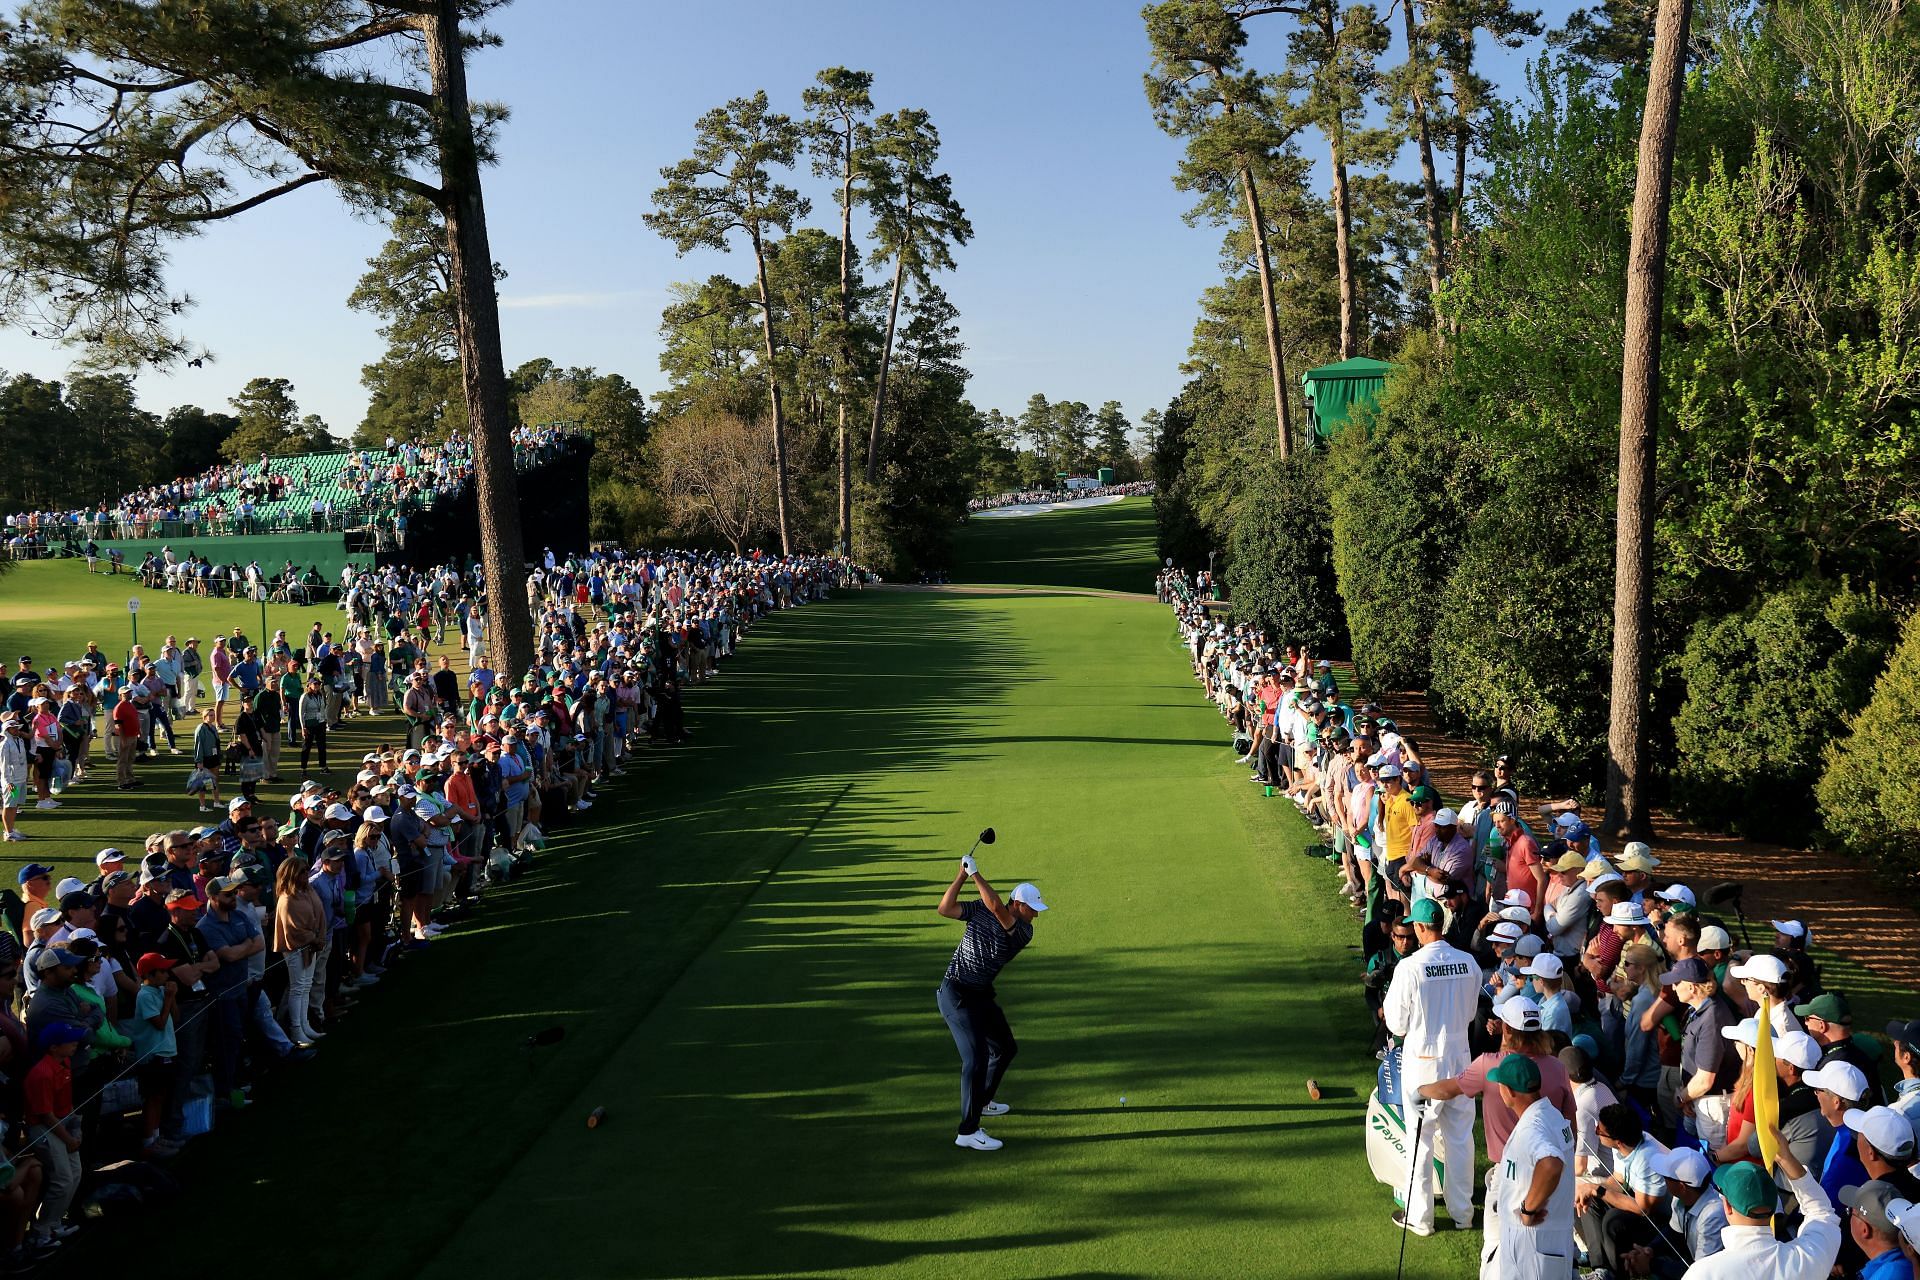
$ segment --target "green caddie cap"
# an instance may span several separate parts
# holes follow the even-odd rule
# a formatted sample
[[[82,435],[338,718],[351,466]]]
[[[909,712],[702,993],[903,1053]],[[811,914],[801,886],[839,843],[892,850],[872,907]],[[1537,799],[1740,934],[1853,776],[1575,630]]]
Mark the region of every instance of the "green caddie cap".
[[[1719,1167],[1714,1176],[1714,1184],[1730,1208],[1749,1217],[1770,1216],[1778,1206],[1778,1191],[1772,1179],[1756,1164],[1743,1161]]]
[[[1487,1072],[1486,1078],[1489,1082],[1503,1084],[1518,1092],[1531,1094],[1539,1091],[1541,1084],[1540,1068],[1529,1056],[1517,1053],[1509,1053]]]
[[[1415,903],[1409,911],[1407,918],[1410,923],[1433,925],[1440,925],[1444,919],[1443,909],[1435,899],[1425,898]]]

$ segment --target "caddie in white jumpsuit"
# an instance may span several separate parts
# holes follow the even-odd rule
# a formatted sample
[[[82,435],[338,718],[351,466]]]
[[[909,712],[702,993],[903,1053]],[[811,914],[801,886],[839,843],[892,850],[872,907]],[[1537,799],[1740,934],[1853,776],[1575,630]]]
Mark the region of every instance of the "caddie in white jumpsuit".
[[[1501,1280],[1570,1280],[1573,1274],[1575,1243],[1573,1133],[1559,1109],[1539,1095],[1540,1077],[1537,1065],[1523,1054],[1510,1054],[1487,1073],[1488,1083],[1501,1085],[1510,1106],[1520,1115],[1504,1149],[1499,1188],[1499,1241],[1494,1273]],[[1546,1160],[1558,1163],[1544,1173],[1552,1182],[1536,1190],[1534,1183]]]
[[[1417,1119],[1418,1087],[1462,1074],[1470,1063],[1468,1032],[1477,1011],[1481,987],[1481,973],[1475,958],[1443,941],[1444,916],[1438,901],[1427,898],[1414,904],[1408,916],[1421,947],[1396,965],[1382,1009],[1388,1030],[1401,1040],[1401,1094],[1408,1124],[1418,1126],[1410,1195],[1404,1213],[1396,1212],[1395,1221],[1419,1236],[1432,1234],[1435,1218],[1432,1162],[1437,1148],[1444,1165],[1444,1195],[1451,1219],[1462,1228],[1472,1222],[1472,1177],[1474,1169],[1474,1100],[1463,1097],[1426,1101],[1429,1119]]]

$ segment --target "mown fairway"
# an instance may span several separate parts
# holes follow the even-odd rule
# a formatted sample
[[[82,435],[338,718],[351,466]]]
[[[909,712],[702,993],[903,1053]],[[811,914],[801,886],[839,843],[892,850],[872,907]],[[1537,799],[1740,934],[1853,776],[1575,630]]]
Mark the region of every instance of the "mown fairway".
[[[1348,920],[1333,909],[1325,864],[1299,855],[1308,833],[1281,801],[1263,801],[1226,754],[1221,723],[1194,688],[1165,610],[1145,600],[1026,591],[867,592],[777,617],[756,632],[718,682],[690,693],[693,746],[651,756],[606,794],[587,833],[559,838],[540,872],[374,990],[312,1065],[262,1086],[262,1100],[182,1161],[198,1189],[249,1221],[320,1196],[354,1228],[277,1262],[297,1274],[429,1275],[700,1276],[881,1275],[1379,1277],[1392,1274],[1398,1239],[1363,1163],[1359,1115],[1371,1073]],[[932,909],[973,835],[989,823],[1001,834],[981,865],[998,886],[1033,878],[1055,906],[999,986],[1022,1049],[1003,1094],[1015,1112],[989,1126],[1008,1146],[992,1155],[954,1149],[955,1051],[932,998],[957,932]],[[1470,1241],[1452,1235],[1410,1244],[1409,1276],[1466,1275]],[[1115,519],[1102,511],[1005,523],[1086,545],[1077,522]],[[558,1024],[567,1035],[554,1047],[524,1048],[530,1034]],[[1151,559],[1134,555],[1124,582],[1150,584]],[[1059,576],[1086,582],[1085,566],[1067,559]]]

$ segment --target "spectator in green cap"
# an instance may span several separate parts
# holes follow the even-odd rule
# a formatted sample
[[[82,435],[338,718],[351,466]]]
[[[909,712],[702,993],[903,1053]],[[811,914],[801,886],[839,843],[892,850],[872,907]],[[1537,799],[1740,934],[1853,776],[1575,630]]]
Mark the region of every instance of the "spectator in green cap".
[[[1504,1147],[1502,1172],[1497,1184],[1501,1200],[1498,1212],[1500,1231],[1496,1260],[1498,1276],[1524,1280],[1558,1280],[1571,1274],[1574,1251],[1574,1179],[1572,1175],[1573,1133],[1563,1114],[1542,1096],[1541,1071],[1533,1059],[1522,1053],[1509,1053],[1488,1070],[1486,1079],[1519,1118]]]
[[[1805,1003],[1794,1006],[1793,1011],[1801,1020],[1805,1031],[1814,1038],[1821,1051],[1821,1067],[1836,1061],[1846,1062],[1858,1068],[1868,1081],[1869,1091],[1863,1105],[1877,1105],[1885,1100],[1879,1077],[1877,1055],[1868,1053],[1853,1037],[1850,1005],[1843,993],[1828,990]]]
[[[1772,1135],[1781,1169],[1798,1201],[1802,1219],[1797,1234],[1790,1240],[1777,1240],[1771,1220],[1779,1204],[1779,1191],[1770,1175],[1757,1164],[1743,1162],[1726,1165],[1717,1171],[1713,1179],[1726,1204],[1728,1224],[1722,1231],[1722,1251],[1697,1261],[1685,1274],[1687,1280],[1826,1280],[1838,1255],[1840,1244],[1839,1220],[1833,1205],[1776,1128]]]

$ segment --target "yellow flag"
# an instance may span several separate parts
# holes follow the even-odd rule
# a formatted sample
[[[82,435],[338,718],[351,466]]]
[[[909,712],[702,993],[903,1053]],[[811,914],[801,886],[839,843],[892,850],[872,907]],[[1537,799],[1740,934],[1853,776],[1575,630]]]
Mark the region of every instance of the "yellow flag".
[[[1771,1134],[1779,1121],[1778,1078],[1772,1039],[1769,997],[1763,996],[1757,1014],[1758,1030],[1752,1085],[1754,1114],[1763,1166],[1771,1173],[1778,1159],[1778,1153]]]

